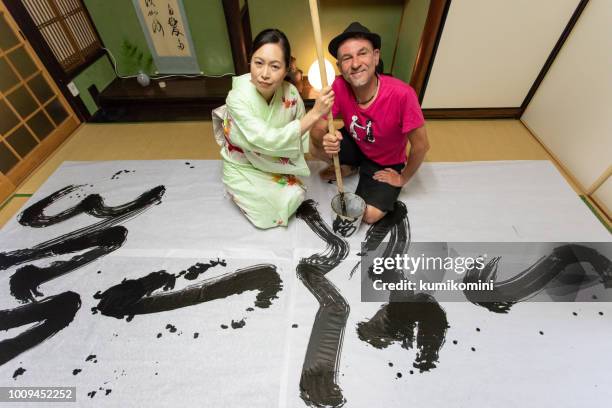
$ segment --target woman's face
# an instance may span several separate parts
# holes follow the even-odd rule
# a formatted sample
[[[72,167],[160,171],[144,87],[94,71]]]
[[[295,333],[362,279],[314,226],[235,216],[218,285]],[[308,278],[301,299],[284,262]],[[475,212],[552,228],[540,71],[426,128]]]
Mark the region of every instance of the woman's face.
[[[264,98],[269,101],[278,87],[281,85],[287,73],[287,68],[285,65],[283,51],[279,45],[274,43],[266,43],[255,51],[252,57],[250,65],[251,80],[257,89]]]

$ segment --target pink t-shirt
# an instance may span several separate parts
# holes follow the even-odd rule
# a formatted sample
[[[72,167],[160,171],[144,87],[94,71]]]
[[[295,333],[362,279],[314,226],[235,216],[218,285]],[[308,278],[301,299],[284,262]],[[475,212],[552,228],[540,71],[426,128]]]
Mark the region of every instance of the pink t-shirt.
[[[356,142],[365,156],[382,166],[405,163],[406,159],[407,133],[423,125],[424,119],[415,91],[407,84],[391,76],[379,75],[380,86],[378,94],[374,102],[366,109],[359,107],[349,84],[340,76],[335,79],[332,86],[335,93],[335,101],[332,111],[334,118],[341,114],[345,126]]]

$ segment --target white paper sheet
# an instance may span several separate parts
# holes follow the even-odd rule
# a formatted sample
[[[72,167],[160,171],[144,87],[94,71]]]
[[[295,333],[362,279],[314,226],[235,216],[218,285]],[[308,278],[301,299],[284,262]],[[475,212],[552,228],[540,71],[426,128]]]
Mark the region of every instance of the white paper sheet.
[[[57,202],[45,212],[51,215],[77,204],[87,193],[100,193],[109,207],[129,201],[155,186],[164,185],[166,190],[160,204],[121,224],[129,230],[126,241],[119,249],[83,267],[41,285],[42,298],[70,290],[79,294],[82,303],[72,323],[54,336],[0,366],[0,386],[77,386],[77,406],[143,406],[304,407],[298,384],[318,302],[295,275],[299,259],[324,250],[325,244],[301,220],[293,219],[289,227],[263,231],[255,229],[223,193],[220,161],[117,161],[113,162],[65,162],[28,202],[27,206],[68,185],[84,184],[82,191]],[[451,406],[576,406],[605,407],[612,396],[608,373],[612,358],[607,346],[612,330],[612,307],[607,303],[519,303],[508,314],[500,315],[469,303],[442,303],[450,326],[435,369],[421,373],[412,367],[416,352],[395,344],[379,350],[358,339],[355,325],[372,317],[381,304],[360,302],[359,272],[349,279],[367,229],[364,225],[356,235],[348,239],[351,248],[346,260],[326,275],[350,304],[339,369],[339,383],[348,407]],[[552,242],[610,241],[610,235],[548,162],[425,163],[399,197],[407,206],[413,241],[517,241]],[[127,279],[137,279],[161,269],[174,274],[194,264],[219,259],[227,264],[212,267],[196,280],[177,279],[174,291],[238,269],[261,263],[275,264],[284,286],[268,309],[254,307],[256,292],[248,292],[169,311],[136,316],[129,322],[90,311],[99,301],[92,296]],[[23,249],[100,220],[83,214],[47,228],[28,228],[12,219],[0,232],[0,252]],[[331,223],[330,199],[336,194],[335,185],[320,182],[316,176],[320,163],[313,163],[313,176],[305,181],[324,221]],[[21,306],[9,291],[9,279],[20,266],[5,269],[0,276],[0,311]],[[0,341],[19,335],[26,326],[0,333]],[[245,318],[245,327],[233,329],[230,322]],[[345,180],[347,190],[355,189],[356,177]],[[30,263],[45,267],[51,257]],[[27,371],[12,379],[19,366]],[[72,255],[62,255],[51,260],[68,260]],[[168,323],[178,330],[171,334]],[[97,391],[91,399],[86,393]]]

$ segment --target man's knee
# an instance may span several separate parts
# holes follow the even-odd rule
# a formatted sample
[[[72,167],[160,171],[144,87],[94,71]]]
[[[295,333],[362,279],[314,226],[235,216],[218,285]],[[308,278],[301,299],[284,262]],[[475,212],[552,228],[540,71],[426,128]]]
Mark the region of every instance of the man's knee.
[[[319,122],[310,130],[309,136],[310,134],[310,139],[311,145],[319,149],[323,149],[323,138],[327,132],[327,128],[322,126]]]
[[[367,204],[366,209],[362,221],[368,224],[373,224],[375,223],[384,217],[386,213],[377,208]]]
[[[314,138],[311,137],[310,142],[310,147],[309,152],[311,156],[319,160],[330,162],[331,160],[329,156],[325,152],[322,146],[323,145],[317,145]]]

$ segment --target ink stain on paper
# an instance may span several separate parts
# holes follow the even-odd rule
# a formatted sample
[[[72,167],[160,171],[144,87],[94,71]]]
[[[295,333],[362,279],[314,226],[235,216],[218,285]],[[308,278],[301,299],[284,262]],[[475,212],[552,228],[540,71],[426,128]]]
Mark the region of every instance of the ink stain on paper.
[[[246,324],[245,320],[243,319],[242,319],[238,321],[231,320],[231,325],[232,329],[238,329],[243,328]]]
[[[135,170],[131,170],[123,169],[125,170],[120,170],[115,173],[111,176],[111,180],[114,180],[119,178],[121,174],[134,173],[135,173]]]
[[[26,368],[20,367],[14,371],[13,376],[12,376],[14,380],[18,379],[16,378],[22,375],[28,370],[24,369]]]

